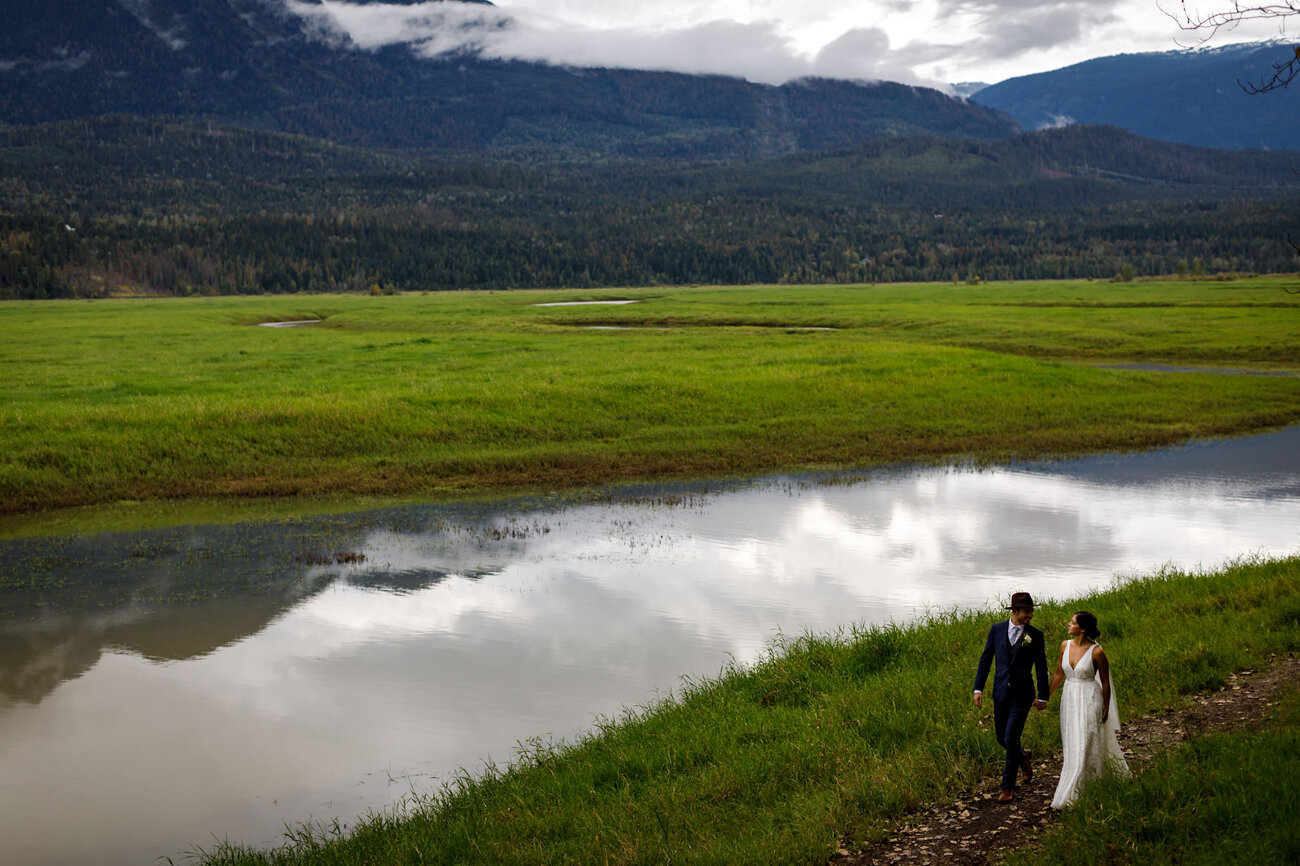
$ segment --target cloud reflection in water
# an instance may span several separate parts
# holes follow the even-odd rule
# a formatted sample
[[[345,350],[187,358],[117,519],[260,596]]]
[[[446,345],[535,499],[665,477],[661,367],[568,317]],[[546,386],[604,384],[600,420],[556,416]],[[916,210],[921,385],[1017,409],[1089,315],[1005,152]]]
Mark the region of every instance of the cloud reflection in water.
[[[72,862],[89,849],[102,861],[138,862],[144,850],[172,855],[214,832],[256,843],[274,843],[284,822],[355,815],[393,802],[412,787],[428,790],[454,769],[510,760],[517,742],[533,736],[573,737],[598,717],[652,700],[690,675],[716,675],[730,660],[753,661],[775,636],[911,618],[930,610],[1000,604],[1014,589],[1062,599],[1108,583],[1114,575],[1168,564],[1209,567],[1247,552],[1294,553],[1300,516],[1299,430],[1274,436],[1148,455],[983,471],[943,469],[879,474],[867,483],[816,485],[788,479],[691,497],[683,506],[630,502],[494,515],[459,524],[432,508],[359,528],[348,543],[365,561],[304,569],[303,582],[324,588],[286,597],[281,613],[253,618],[258,630],[209,653],[161,663],[131,650],[102,649],[97,662],[30,703],[0,703],[0,774],[12,792],[0,810],[0,833],[30,862]],[[138,646],[129,623],[114,633],[114,647]]]

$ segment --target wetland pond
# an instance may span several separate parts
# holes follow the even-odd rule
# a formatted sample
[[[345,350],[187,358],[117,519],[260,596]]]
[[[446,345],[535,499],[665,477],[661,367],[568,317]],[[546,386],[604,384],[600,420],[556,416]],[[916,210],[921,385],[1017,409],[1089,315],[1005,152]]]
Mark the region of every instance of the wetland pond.
[[[656,700],[690,677],[717,675],[730,661],[754,662],[778,636],[911,619],[951,607],[999,606],[1014,589],[1060,599],[1109,585],[1114,576],[1169,565],[1210,568],[1242,554],[1296,554],[1300,540],[1300,427],[1277,433],[1152,452],[988,469],[938,468],[625,488],[591,504],[541,498],[486,505],[411,506],[361,514],[221,527],[199,526],[125,534],[0,541],[0,841],[6,862],[136,864],[172,857],[225,838],[258,846],[277,845],[286,825],[310,820],[349,826],[364,812],[390,807],[411,791],[431,791],[456,771],[510,762],[520,741],[577,737],[601,717]]]

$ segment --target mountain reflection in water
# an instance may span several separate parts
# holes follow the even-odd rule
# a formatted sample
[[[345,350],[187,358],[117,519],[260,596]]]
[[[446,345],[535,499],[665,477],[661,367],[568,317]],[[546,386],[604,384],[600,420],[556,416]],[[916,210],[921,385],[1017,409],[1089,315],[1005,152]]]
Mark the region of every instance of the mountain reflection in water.
[[[979,471],[945,469],[881,472],[851,483],[828,478],[780,478],[751,483],[648,486],[623,491],[600,505],[523,501],[496,506],[427,506],[281,523],[0,542],[6,590],[0,597],[0,832],[15,863],[140,862],[223,837],[274,845],[285,823],[338,817],[346,823],[485,759],[509,760],[522,739],[578,736],[598,717],[653,700],[689,675],[716,675],[730,660],[751,661],[779,634],[909,619],[930,610],[998,603],[1017,588],[1060,599],[1107,584],[1114,574],[1171,564],[1208,567],[1245,553],[1295,553],[1300,513],[1300,430],[1159,452]]]

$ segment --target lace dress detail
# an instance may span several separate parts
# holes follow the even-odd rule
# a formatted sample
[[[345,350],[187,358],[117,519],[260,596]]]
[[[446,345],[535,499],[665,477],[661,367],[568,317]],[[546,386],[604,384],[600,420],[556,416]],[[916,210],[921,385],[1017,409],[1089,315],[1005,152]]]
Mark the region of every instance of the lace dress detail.
[[[1074,668],[1069,665],[1069,644],[1062,653],[1061,668],[1065,676],[1059,712],[1063,750],[1063,768],[1051,807],[1057,809],[1064,808],[1075,800],[1086,782],[1107,772],[1128,775],[1128,768],[1115,736],[1120,727],[1113,675],[1111,679],[1109,719],[1104,724],[1101,720],[1102,708],[1101,684],[1097,678],[1092,657],[1095,644],[1085,651]]]

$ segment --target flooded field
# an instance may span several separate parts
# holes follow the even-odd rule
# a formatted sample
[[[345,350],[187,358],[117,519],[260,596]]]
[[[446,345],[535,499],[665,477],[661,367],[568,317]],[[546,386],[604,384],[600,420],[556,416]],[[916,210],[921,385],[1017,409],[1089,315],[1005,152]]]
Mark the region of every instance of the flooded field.
[[[537,499],[492,506],[419,506],[316,520],[0,542],[0,564],[9,589],[0,594],[0,828],[7,860],[26,863],[142,863],[227,839],[273,846],[287,824],[310,820],[345,823],[488,760],[506,764],[521,740],[580,736],[595,718],[669,694],[684,676],[716,675],[729,660],[750,661],[778,636],[914,618],[932,610],[998,604],[1017,588],[1060,599],[1163,564],[1210,567],[1241,554],[1300,551],[1300,428],[1281,433],[1157,452],[995,469],[918,469],[849,477],[780,477],[749,482],[637,487],[588,505]]]

